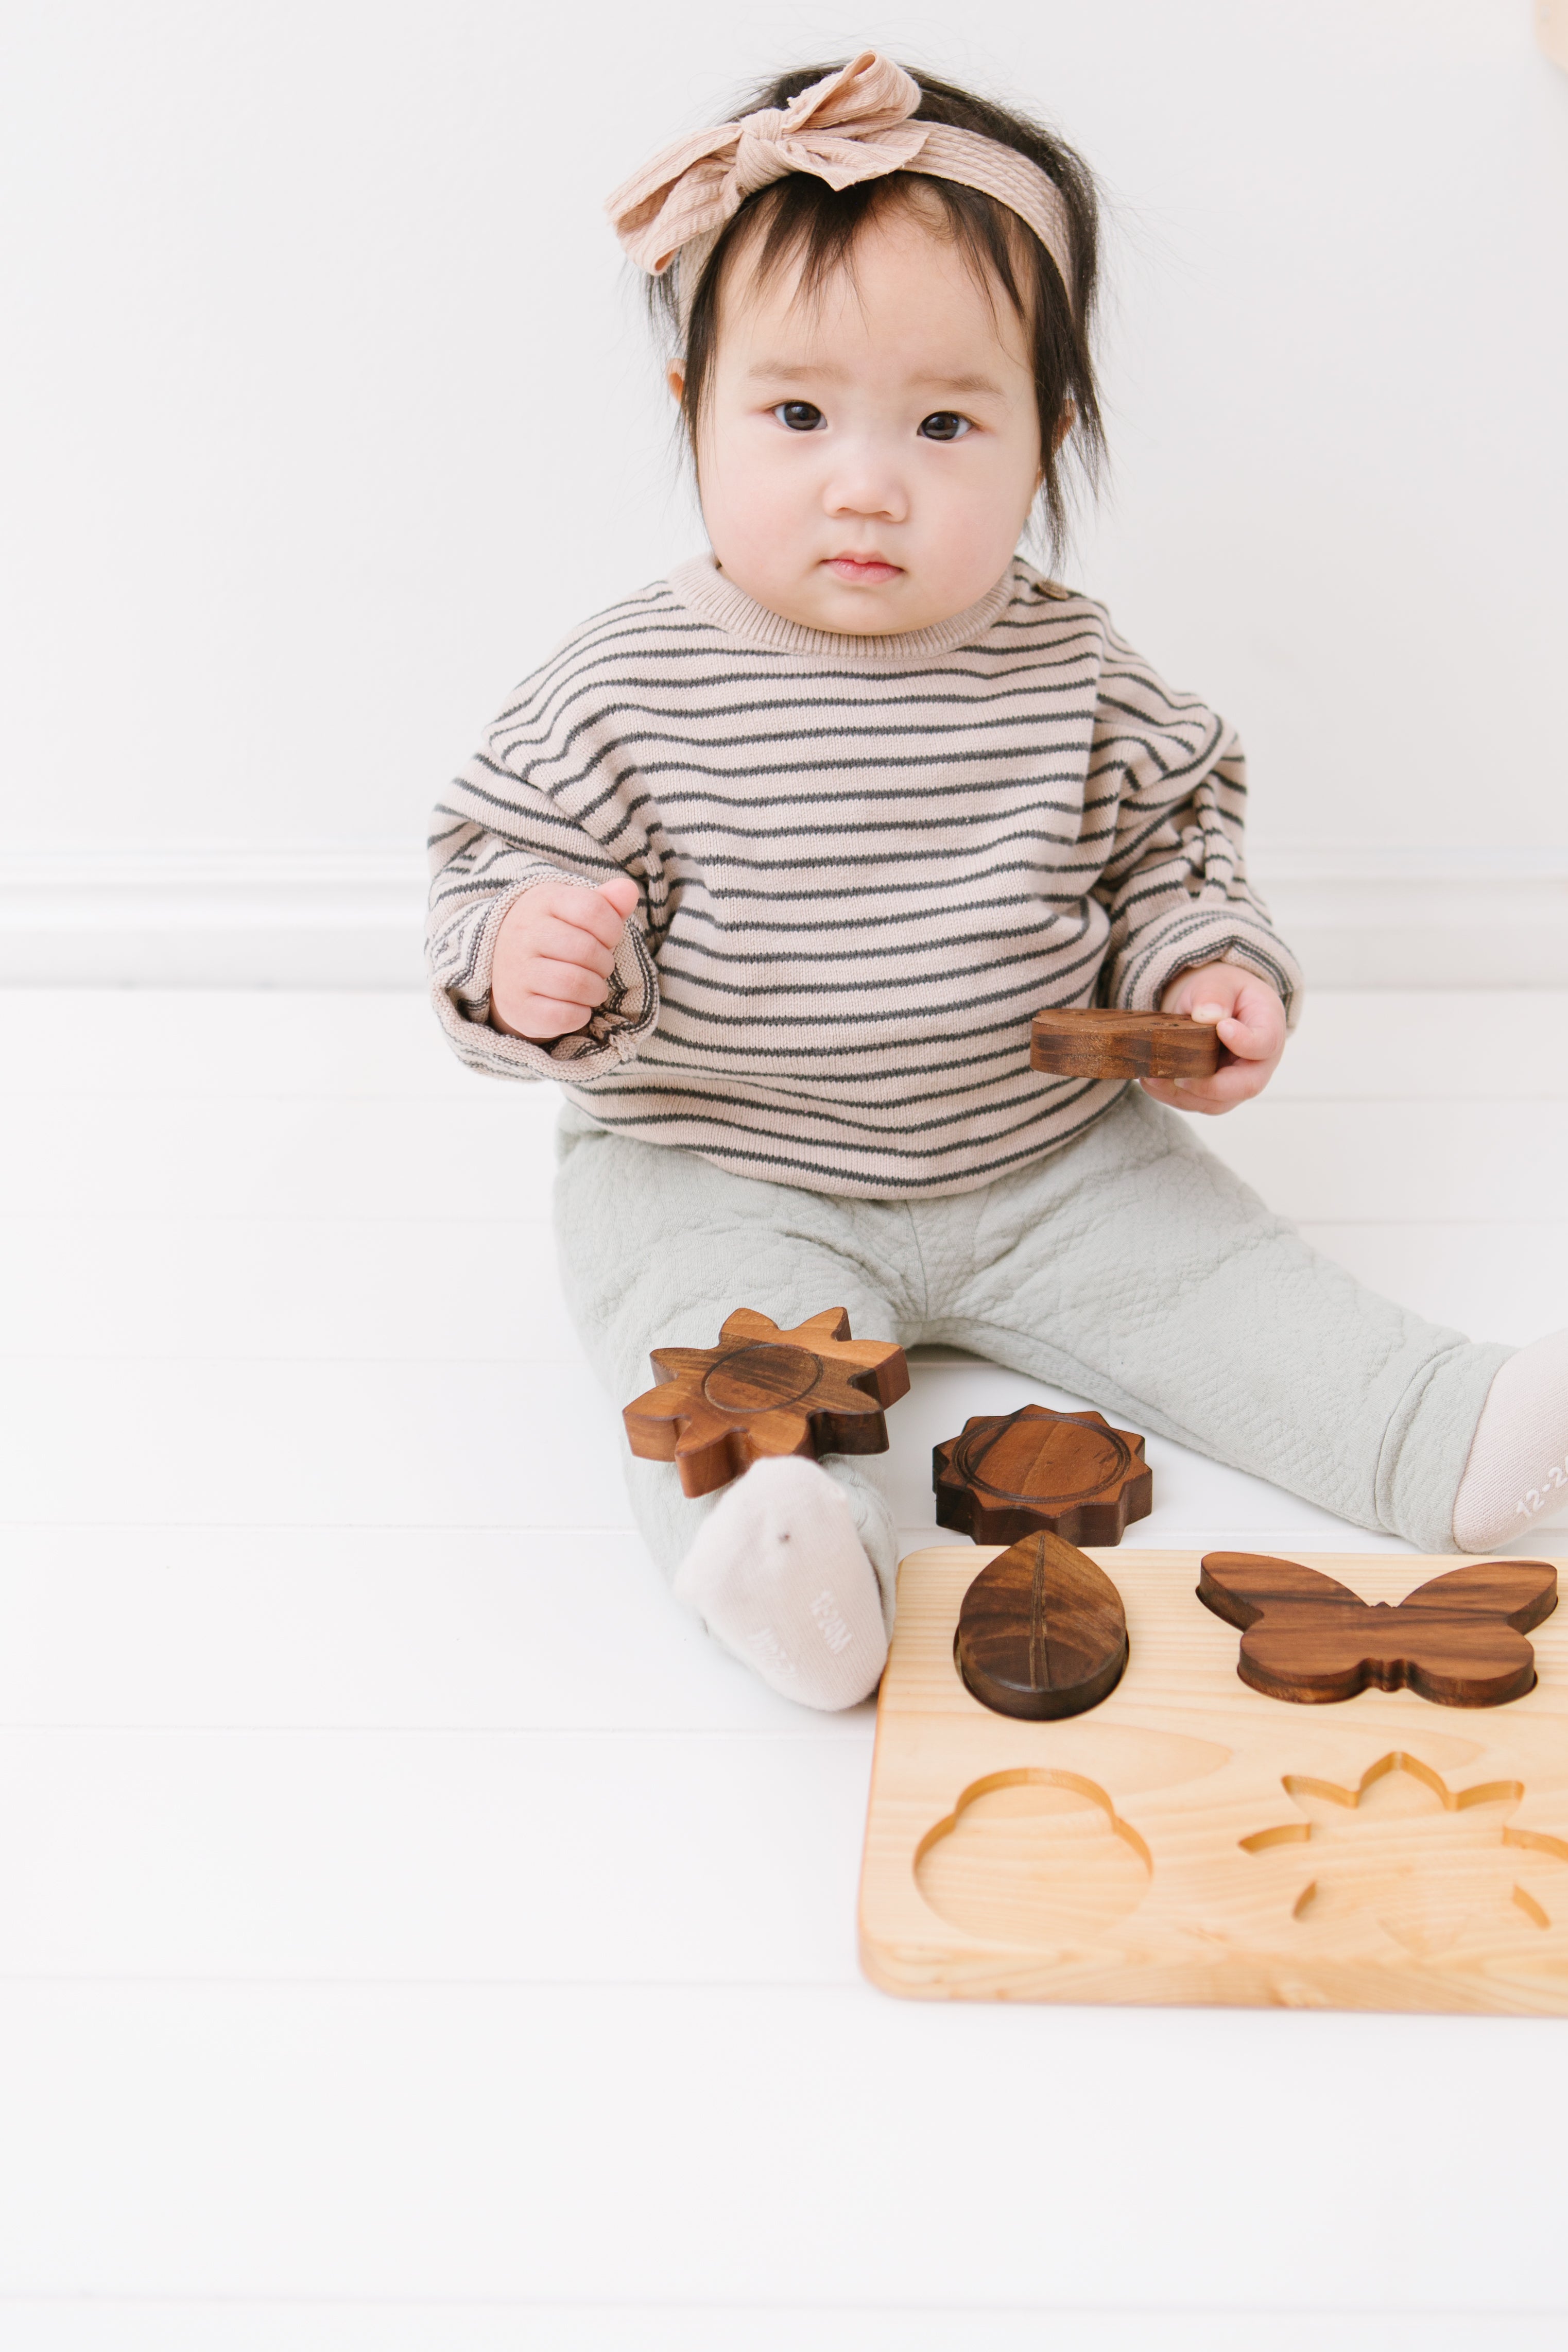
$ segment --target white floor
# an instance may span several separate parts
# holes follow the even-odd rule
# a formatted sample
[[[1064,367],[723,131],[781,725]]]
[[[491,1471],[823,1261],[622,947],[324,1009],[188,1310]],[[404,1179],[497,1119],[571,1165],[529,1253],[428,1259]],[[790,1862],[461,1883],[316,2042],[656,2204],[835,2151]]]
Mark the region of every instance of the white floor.
[[[1568,2023],[903,2005],[858,1978],[852,1917],[873,1717],[811,1717],[763,1692],[675,1611],[639,1549],[614,1472],[617,1414],[581,1366],[555,1292],[548,1224],[551,1097],[468,1076],[413,996],[103,993],[0,995],[0,1069],[10,1120],[0,1188],[5,1402],[0,1442],[0,2343],[22,2352],[1479,2352],[1568,2342],[1560,2218],[1568,2169]],[[1426,1313],[1516,1342],[1568,1321],[1568,996],[1321,996],[1269,1097],[1204,1134],[1328,1250]],[[1266,1486],[1152,1443],[1159,1506],[1129,1541],[1368,1548],[1373,1540]],[[968,1413],[1051,1394],[984,1365],[933,1360],[891,1422],[909,1545],[930,1540],[929,1448]]]

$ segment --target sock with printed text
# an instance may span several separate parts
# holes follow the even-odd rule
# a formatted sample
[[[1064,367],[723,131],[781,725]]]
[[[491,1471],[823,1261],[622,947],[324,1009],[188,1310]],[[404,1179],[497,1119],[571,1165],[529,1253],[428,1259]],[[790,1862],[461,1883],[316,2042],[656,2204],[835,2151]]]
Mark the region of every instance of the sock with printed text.
[[[1568,1505],[1568,1332],[1566,1328],[1523,1347],[1500,1366],[1487,1394],[1455,1501],[1452,1535],[1458,1549],[1474,1553],[1492,1549]]]
[[[734,1485],[707,1518],[673,1580],[676,1597],[698,1613],[716,1638],[777,1691],[805,1705],[830,1711],[853,1706],[875,1689],[886,1659],[887,1644],[878,1579],[860,1538],[848,1501],[834,1480],[813,1461],[789,1457],[758,1462]]]

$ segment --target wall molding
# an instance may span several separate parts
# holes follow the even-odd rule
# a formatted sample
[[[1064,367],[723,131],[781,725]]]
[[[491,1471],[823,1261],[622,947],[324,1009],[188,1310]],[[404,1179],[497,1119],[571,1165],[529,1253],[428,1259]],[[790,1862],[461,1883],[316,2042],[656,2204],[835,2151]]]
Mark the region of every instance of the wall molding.
[[[1568,848],[1450,849],[1359,846],[1258,848],[1251,865],[1275,922],[1301,956],[1312,984],[1337,988],[1568,988]]]
[[[79,849],[64,846],[0,852],[0,985],[243,986],[393,989],[423,985],[419,945],[424,888],[423,858],[405,847]],[[1327,988],[1568,987],[1568,848],[1479,850],[1297,846],[1258,849],[1253,866],[1279,926],[1302,956],[1312,983]]]
[[[425,887],[423,859],[405,847],[249,848],[241,846],[84,851],[63,846],[0,853],[0,985],[240,986],[389,989],[423,987],[421,940]]]

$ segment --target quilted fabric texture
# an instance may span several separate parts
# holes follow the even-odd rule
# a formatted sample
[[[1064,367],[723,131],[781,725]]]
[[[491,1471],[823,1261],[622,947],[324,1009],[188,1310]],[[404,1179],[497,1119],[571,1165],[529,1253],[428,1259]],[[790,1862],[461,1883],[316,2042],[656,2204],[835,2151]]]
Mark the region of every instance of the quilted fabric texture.
[[[555,1207],[569,1303],[595,1370],[619,1402],[646,1387],[652,1345],[706,1345],[729,1307],[751,1305],[787,1327],[827,1305],[845,1307],[856,1336],[953,1344],[1081,1396],[1116,1421],[1160,1434],[1286,1488],[1363,1527],[1403,1537],[1427,1552],[1453,1549],[1454,1498],[1488,1390],[1511,1351],[1430,1324],[1370,1290],[1316,1251],[1198,1142],[1180,1118],[1132,1089],[1076,1142],[976,1192],[890,1202],[824,1195],[729,1174],[693,1154],[612,1135],[569,1106],[563,1115]],[[667,1571],[680,1560],[713,1500],[686,1500],[671,1466],[630,1461],[629,1488],[647,1543]],[[891,1591],[897,1538],[873,1456],[823,1463],[841,1485],[884,1587]]]

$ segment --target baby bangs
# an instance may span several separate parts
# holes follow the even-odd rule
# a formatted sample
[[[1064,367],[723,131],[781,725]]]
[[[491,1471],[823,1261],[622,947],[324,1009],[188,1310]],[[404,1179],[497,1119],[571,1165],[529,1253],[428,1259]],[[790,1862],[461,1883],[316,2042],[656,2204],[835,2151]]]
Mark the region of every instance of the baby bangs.
[[[792,173],[748,195],[715,241],[699,241],[648,283],[648,299],[673,348],[684,352],[683,417],[694,453],[716,349],[720,299],[727,265],[742,245],[750,245],[759,283],[798,266],[802,290],[812,295],[844,263],[863,230],[898,207],[939,205],[947,232],[988,292],[998,288],[1025,329],[1034,377],[1042,463],[1041,499],[1051,549],[1059,551],[1065,534],[1068,505],[1061,461],[1071,452],[1091,490],[1098,482],[1105,442],[1091,352],[1099,250],[1098,203],[1092,174],[1077,152],[1032,121],[947,83],[915,73],[922,97],[913,120],[968,131],[1016,151],[1045,174],[1061,194],[1071,232],[1071,285],[1040,240],[1010,208],[992,195],[914,170],[898,171],[836,190],[813,174]],[[798,92],[837,69],[812,64],[779,77],[737,104],[737,117],[767,108],[784,109]]]

